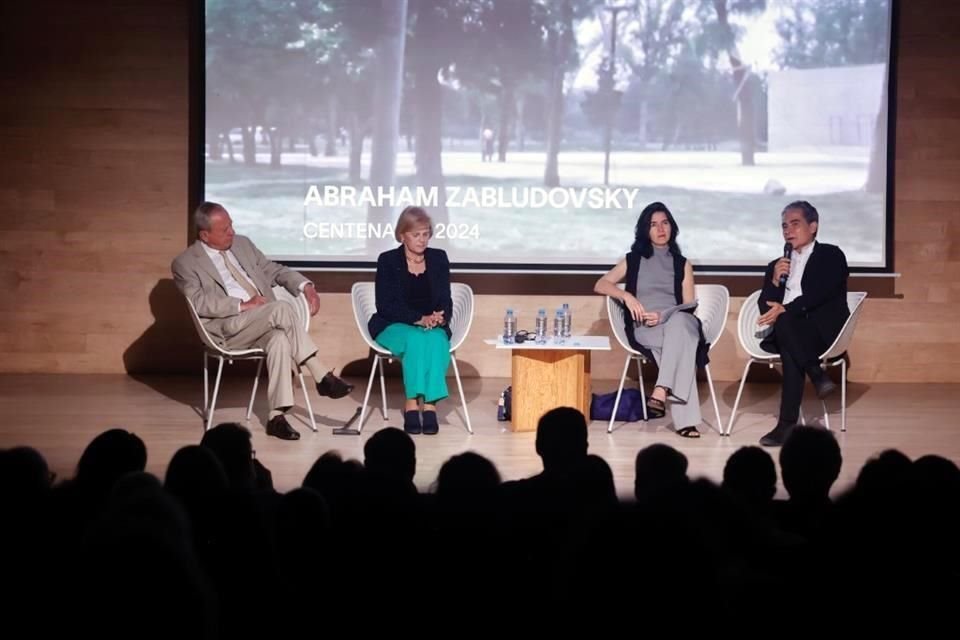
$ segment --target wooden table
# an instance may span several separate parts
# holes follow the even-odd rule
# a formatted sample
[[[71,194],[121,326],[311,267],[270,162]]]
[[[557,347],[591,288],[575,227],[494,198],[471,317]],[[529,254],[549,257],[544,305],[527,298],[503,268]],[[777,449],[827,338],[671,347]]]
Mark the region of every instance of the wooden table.
[[[541,416],[551,409],[561,406],[568,406],[576,408],[589,418],[589,408],[591,396],[590,378],[591,352],[595,350],[610,350],[609,338],[605,336],[573,336],[556,343],[551,338],[544,344],[538,344],[532,341],[516,344],[505,344],[501,338],[486,341],[500,349],[511,349],[512,369],[512,383],[511,430],[516,431],[534,431]]]

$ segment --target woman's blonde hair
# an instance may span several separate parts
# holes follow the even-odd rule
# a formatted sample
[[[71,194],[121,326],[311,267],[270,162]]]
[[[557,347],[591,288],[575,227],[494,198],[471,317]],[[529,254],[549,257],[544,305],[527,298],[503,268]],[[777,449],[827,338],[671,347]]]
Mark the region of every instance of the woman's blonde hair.
[[[425,225],[429,228],[431,238],[433,231],[432,219],[423,208],[415,206],[408,206],[401,212],[395,227],[395,238],[398,242],[402,242],[402,235],[414,228]]]

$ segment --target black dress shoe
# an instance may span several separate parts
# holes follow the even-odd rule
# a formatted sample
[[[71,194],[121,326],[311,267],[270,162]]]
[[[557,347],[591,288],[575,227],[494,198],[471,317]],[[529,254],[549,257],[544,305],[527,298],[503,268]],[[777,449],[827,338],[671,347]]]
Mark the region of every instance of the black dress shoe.
[[[439,429],[437,414],[435,411],[424,411],[422,417],[423,423],[422,430],[423,434],[432,435],[437,434]]]
[[[785,441],[796,425],[778,422],[775,428],[761,438],[759,442],[763,446],[774,447],[782,445]]]
[[[284,415],[280,414],[269,420],[266,426],[266,432],[269,436],[273,436],[285,440],[296,440],[300,439],[300,434],[289,424]]]
[[[416,410],[404,411],[404,431],[409,434],[420,434],[422,430],[419,411]]]
[[[823,400],[835,391],[837,387],[828,376],[824,374],[821,378],[814,382],[816,393],[819,399]]]
[[[328,372],[316,385],[318,394],[322,396],[327,396],[337,400],[347,395],[354,389],[354,385],[348,383],[336,376],[332,372]]]
[[[805,367],[807,373],[815,389],[815,391],[819,399],[823,400],[836,390],[836,386],[824,370],[820,367],[818,363],[814,364],[812,363]]]

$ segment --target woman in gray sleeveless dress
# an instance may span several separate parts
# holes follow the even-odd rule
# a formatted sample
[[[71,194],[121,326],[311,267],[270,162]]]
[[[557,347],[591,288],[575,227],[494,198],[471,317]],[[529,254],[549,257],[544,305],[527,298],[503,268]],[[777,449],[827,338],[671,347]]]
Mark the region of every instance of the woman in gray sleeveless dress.
[[[637,223],[635,241],[630,253],[596,283],[595,292],[621,300],[633,319],[631,342],[652,354],[659,368],[656,386],[648,401],[648,416],[663,417],[668,404],[675,429],[680,436],[694,438],[701,436],[696,426],[702,421],[696,378],[696,358],[700,335],[699,321],[691,312],[675,311],[661,319],[663,312],[679,305],[694,302],[694,284],[692,264],[684,258],[676,241],[679,230],[673,217],[665,205],[656,201],[644,209]],[[626,279],[625,289],[620,289],[616,284]]]

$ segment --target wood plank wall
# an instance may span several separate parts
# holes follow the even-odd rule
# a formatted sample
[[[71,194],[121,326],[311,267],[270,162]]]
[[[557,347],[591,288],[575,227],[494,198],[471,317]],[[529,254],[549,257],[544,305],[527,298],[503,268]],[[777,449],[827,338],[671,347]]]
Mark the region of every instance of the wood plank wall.
[[[194,372],[201,353],[190,322],[169,278],[168,263],[187,243],[189,124],[189,0],[38,0],[6,3],[0,16],[0,292],[0,372]],[[899,298],[870,299],[854,343],[852,381],[958,382],[960,372],[960,188],[960,4],[936,0],[901,1],[896,151],[896,269],[904,275],[894,286]],[[594,296],[519,295],[533,290],[515,279],[502,278],[505,295],[480,295],[472,335],[460,354],[464,375],[509,376],[509,359],[483,345],[482,338],[497,331],[505,306],[519,306],[528,314],[540,307],[572,302],[577,330],[606,331],[602,300]],[[356,333],[344,281],[355,276],[316,276],[323,293],[324,311],[311,328],[330,364],[360,373],[367,352]],[[721,380],[737,379],[743,364],[733,329],[742,297],[732,303],[727,332],[714,352],[713,376]],[[594,357],[593,378],[616,378],[623,363],[619,351]]]

